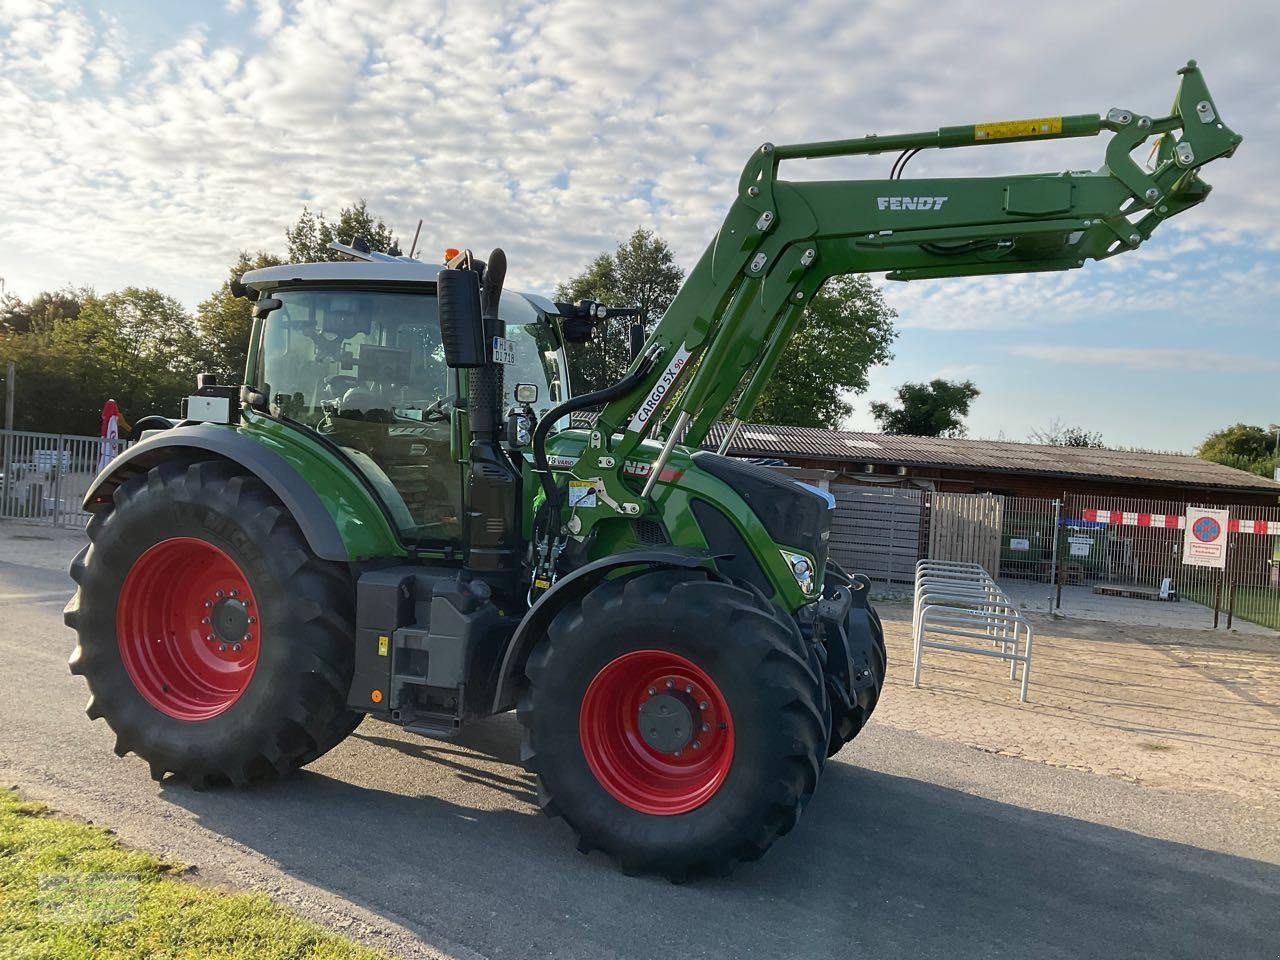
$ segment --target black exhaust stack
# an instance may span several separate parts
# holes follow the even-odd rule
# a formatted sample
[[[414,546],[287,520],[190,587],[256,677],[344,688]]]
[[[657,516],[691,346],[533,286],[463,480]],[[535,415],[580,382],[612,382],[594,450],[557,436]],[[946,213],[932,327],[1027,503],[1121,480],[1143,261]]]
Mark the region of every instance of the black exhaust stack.
[[[504,378],[503,365],[493,360],[493,338],[505,336],[505,323],[499,315],[500,299],[506,271],[505,253],[499,248],[493,250],[484,269],[481,302],[486,363],[469,371],[470,465],[467,503],[467,567],[476,571],[518,573],[520,559],[520,475],[498,442],[503,428]]]

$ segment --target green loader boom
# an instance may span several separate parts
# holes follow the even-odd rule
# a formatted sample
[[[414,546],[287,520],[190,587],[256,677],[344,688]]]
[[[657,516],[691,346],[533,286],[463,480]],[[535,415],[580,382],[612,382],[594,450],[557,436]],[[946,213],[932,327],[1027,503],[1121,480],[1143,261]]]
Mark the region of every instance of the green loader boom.
[[[885,271],[894,280],[1068,270],[1138,248],[1163,221],[1203,201],[1211,188],[1199,176],[1204,164],[1232,154],[1242,139],[1225,124],[1193,60],[1180,70],[1181,82],[1169,115],[1154,117],[1123,107],[1098,115],[1059,116],[941,128],[937,131],[778,146],[763,143],[743,168],[736,197],[722,225],[630,368],[635,386],[610,402],[601,412],[588,448],[571,473],[579,480],[602,480],[607,495],[597,507],[577,512],[584,532],[609,514],[642,512],[676,443],[697,447],[733,401],[725,448],[750,412],[803,319],[805,307],[828,278],[841,274]],[[895,175],[917,151],[1094,136],[1105,131],[1112,133],[1100,169],[998,177],[793,182],[779,178],[782,161],[901,152]],[[664,442],[648,481],[638,491],[621,469],[648,437]],[[1132,153],[1152,138],[1155,142],[1151,166],[1137,164]]]

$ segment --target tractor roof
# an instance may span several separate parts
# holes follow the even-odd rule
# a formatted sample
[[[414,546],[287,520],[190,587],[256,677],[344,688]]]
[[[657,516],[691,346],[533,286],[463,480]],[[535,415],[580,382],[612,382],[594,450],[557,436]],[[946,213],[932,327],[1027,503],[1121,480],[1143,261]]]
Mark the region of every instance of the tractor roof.
[[[246,272],[240,280],[244,285],[258,292],[270,292],[281,287],[317,283],[347,282],[355,284],[404,283],[428,283],[433,285],[442,266],[404,257],[389,258],[370,261],[358,260],[292,264],[262,268]],[[509,322],[526,323],[536,321],[539,312],[553,316],[558,315],[558,309],[551,300],[541,295],[508,290],[502,300],[503,317]]]
[[[434,283],[440,270],[440,265],[407,258],[396,258],[376,261],[340,261],[292,264],[262,268],[245,273],[242,278],[243,284],[257,291],[269,291],[283,285],[301,282],[353,282],[376,283],[386,282],[421,283]]]

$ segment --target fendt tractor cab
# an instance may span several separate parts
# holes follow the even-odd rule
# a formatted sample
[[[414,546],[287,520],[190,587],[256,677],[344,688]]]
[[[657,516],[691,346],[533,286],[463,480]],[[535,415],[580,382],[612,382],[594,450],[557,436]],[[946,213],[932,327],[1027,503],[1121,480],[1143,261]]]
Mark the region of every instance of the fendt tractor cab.
[[[141,755],[157,779],[173,773],[201,787],[269,782],[333,749],[367,715],[431,737],[455,738],[477,719],[516,708],[542,807],[570,823],[583,850],[603,849],[628,869],[682,878],[758,857],[796,822],[829,756],[858,734],[879,701],[887,665],[882,629],[868,599],[869,581],[827,556],[832,500],[822,492],[725,453],[829,276],[886,270],[892,280],[1069,269],[1139,247],[1163,221],[1206,199],[1200,168],[1237,147],[1193,62],[1166,117],[1128,111],[943,128],[935,132],[760,148],[750,157],[723,225],[648,338],[633,338],[631,368],[616,384],[575,393],[568,356],[608,318],[635,312],[504,291],[505,255],[449,251],[442,266],[345,245],[350,261],[270,267],[241,278],[255,314],[244,384],[201,382],[182,414],[111,462],[86,495],[90,544],[71,565],[78,590],[65,613],[79,640],[70,667],[89,682],[88,716],[105,719],[117,734],[116,753]],[[907,160],[919,150],[1099,135],[1112,135],[1099,170],[982,178],[902,179]],[[787,160],[898,152],[888,180],[792,182],[778,178]],[[719,451],[704,448],[714,422],[729,419]],[[1145,166],[1134,155],[1154,138]]]

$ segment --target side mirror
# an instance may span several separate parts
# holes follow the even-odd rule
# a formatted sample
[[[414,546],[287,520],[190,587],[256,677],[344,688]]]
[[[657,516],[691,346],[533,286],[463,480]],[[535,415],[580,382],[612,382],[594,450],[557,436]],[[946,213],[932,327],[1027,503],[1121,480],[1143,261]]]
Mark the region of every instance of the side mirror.
[[[446,363],[450,368],[473,368],[485,366],[487,360],[483,330],[479,277],[475,270],[441,269],[437,277],[438,314]]]
[[[517,383],[514,391],[516,402],[525,405],[536,403],[538,399],[539,389],[537,384],[529,383]]]
[[[256,318],[261,319],[265,317],[270,313],[282,307],[284,302],[277,298],[263,298],[253,303],[253,314]]]

